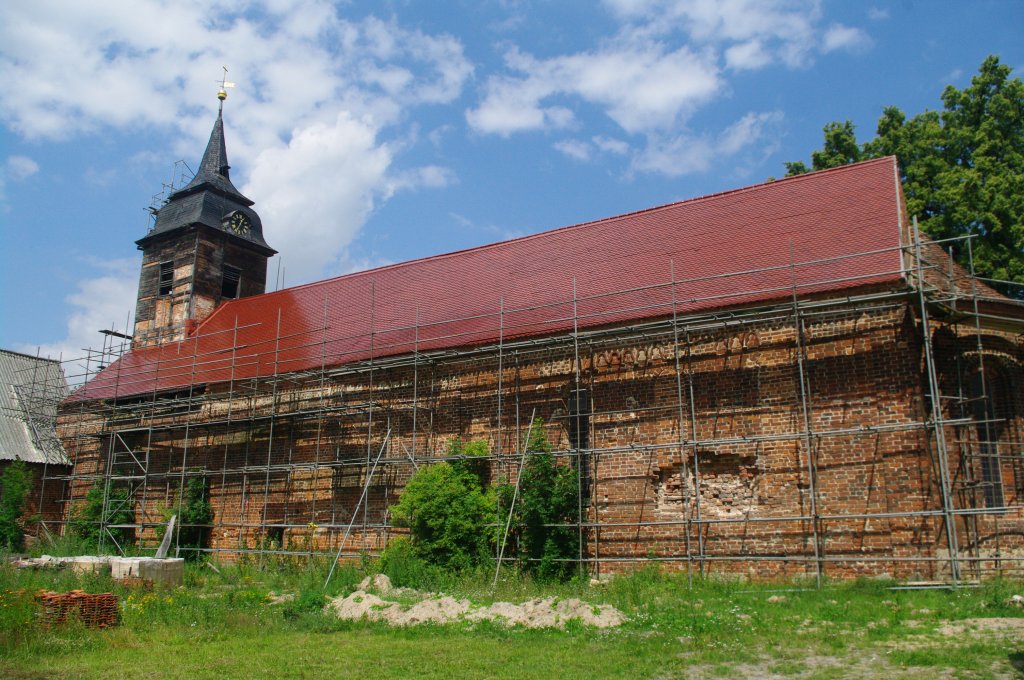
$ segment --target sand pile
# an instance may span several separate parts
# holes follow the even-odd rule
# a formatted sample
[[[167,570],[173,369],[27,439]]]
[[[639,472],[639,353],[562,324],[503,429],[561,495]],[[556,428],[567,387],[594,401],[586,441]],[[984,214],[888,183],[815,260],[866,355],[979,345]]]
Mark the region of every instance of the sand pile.
[[[548,598],[531,600],[521,604],[497,602],[489,606],[475,606],[469,600],[428,593],[405,588],[394,588],[387,576],[379,574],[365,579],[354,592],[346,597],[334,598],[326,608],[342,619],[363,619],[385,621],[393,625],[414,625],[424,623],[447,623],[461,620],[472,621],[492,620],[511,625],[520,625],[531,628],[563,628],[569,620],[578,620],[585,625],[601,628],[619,626],[625,619],[621,612],[609,605],[594,605],[575,599]],[[395,597],[414,601],[411,605],[384,598]]]

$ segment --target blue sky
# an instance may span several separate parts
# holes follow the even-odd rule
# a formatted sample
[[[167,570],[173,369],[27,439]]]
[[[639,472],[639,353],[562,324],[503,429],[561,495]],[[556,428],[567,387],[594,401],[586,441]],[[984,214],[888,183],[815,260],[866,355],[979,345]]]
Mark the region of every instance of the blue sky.
[[[602,2],[322,2],[317,0],[60,1],[4,2],[0,18],[0,347],[67,357],[100,343],[99,328],[124,327],[134,305],[140,255],[133,244],[150,226],[147,209],[174,175],[175,160],[196,168],[216,114],[216,83],[226,64],[235,87],[225,105],[226,136],[234,183],[257,204],[268,242],[279,250],[287,286],[401,260],[455,250],[759,182],[784,174],[783,161],[808,158],[828,121],[851,119],[864,139],[871,134],[884,105],[897,105],[910,114],[941,107],[939,95],[947,84],[964,87],[988,53],[1017,69],[1024,63],[1024,1],[851,2],[803,0],[613,0]],[[270,288],[279,264],[272,260]]]

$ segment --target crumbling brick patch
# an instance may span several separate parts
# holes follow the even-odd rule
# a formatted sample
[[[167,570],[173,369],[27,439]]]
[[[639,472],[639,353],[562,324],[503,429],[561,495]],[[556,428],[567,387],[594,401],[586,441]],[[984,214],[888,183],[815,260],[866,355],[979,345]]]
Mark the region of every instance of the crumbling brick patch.
[[[746,452],[724,453],[700,451],[697,458],[699,468],[701,512],[703,516],[710,518],[731,518],[742,517],[755,511],[758,504],[756,492],[759,475],[756,456]],[[683,517],[695,502],[694,483],[696,476],[692,458],[686,468],[678,463],[659,468],[655,471],[657,488],[656,509],[659,515]]]

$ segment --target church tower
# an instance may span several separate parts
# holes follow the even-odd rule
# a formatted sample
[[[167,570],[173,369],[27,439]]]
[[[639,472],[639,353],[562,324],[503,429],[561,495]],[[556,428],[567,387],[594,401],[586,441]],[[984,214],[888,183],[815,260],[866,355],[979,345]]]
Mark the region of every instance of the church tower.
[[[222,88],[218,95],[220,106],[199,170],[188,185],[172,194],[156,214],[156,220],[148,234],[135,242],[143,254],[135,318],[133,347],[146,347],[184,339],[224,301],[265,293],[268,258],[277,253],[263,239],[261,219],[252,208],[254,202],[241,194],[230,181],[223,125],[223,103],[227,92]]]

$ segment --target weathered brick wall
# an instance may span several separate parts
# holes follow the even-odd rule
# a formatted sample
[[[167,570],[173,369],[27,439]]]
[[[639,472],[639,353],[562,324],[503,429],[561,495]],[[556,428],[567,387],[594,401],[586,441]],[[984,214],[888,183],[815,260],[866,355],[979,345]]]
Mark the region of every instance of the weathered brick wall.
[[[967,576],[1024,569],[1024,409],[1024,395],[1019,387],[1024,384],[1024,338],[1013,333],[990,331],[978,333],[972,324],[937,324],[933,334],[937,371],[943,397],[943,413],[946,419],[968,419],[964,424],[952,424],[944,428],[951,490],[955,506],[959,512],[954,525],[959,553]]]
[[[929,414],[920,333],[910,307],[897,305],[804,315],[799,336],[791,318],[736,323],[725,328],[680,330],[678,351],[671,330],[623,339],[607,334],[581,337],[578,352],[569,338],[465,358],[449,357],[407,366],[299,377],[273,385],[263,382],[211,387],[190,403],[155,402],[121,406],[106,415],[136,429],[112,440],[98,423],[99,411],[63,418],[64,435],[75,440],[76,473],[84,476],[107,468],[126,477],[139,465],[122,451],[148,452],[148,473],[134,491],[138,517],[154,522],[182,488],[182,472],[205,475],[215,512],[210,548],[227,553],[256,548],[333,551],[352,522],[346,553],[380,550],[390,533],[388,512],[416,465],[445,454],[451,437],[486,439],[496,457],[491,466],[494,479],[515,480],[519,446],[533,414],[543,421],[546,434],[568,463],[580,463],[569,450],[569,398],[578,381],[592,403],[587,432],[593,452],[584,454],[590,494],[583,507],[587,556],[602,573],[629,568],[636,559],[655,559],[673,567],[762,577],[814,574],[819,564],[826,575],[887,574],[902,578],[947,578],[949,569],[934,437],[923,424]],[[1019,550],[1021,464],[1008,455],[1002,463],[1006,500],[1018,507],[997,517],[958,515],[958,548],[989,570],[997,551]],[[974,466],[952,444],[947,450],[951,469]],[[366,504],[355,510],[385,438],[389,442],[369,484]],[[1020,432],[1020,394],[1004,409]],[[79,499],[91,483],[82,478],[71,485],[71,495]],[[964,355],[964,348],[943,347],[938,337],[937,352]],[[1019,345],[1005,360],[1019,372]],[[150,526],[137,538],[156,540]],[[84,427],[99,436],[73,437]]]
[[[198,323],[210,315],[222,301],[222,282],[225,264],[241,270],[238,298],[261,294],[265,291],[267,257],[241,245],[228,234],[207,228],[201,228],[188,233],[175,235],[148,245],[143,255],[136,308],[133,345],[137,347],[183,339],[189,331],[187,321]],[[159,296],[160,263],[169,261],[174,263],[174,279],[171,294]]]

